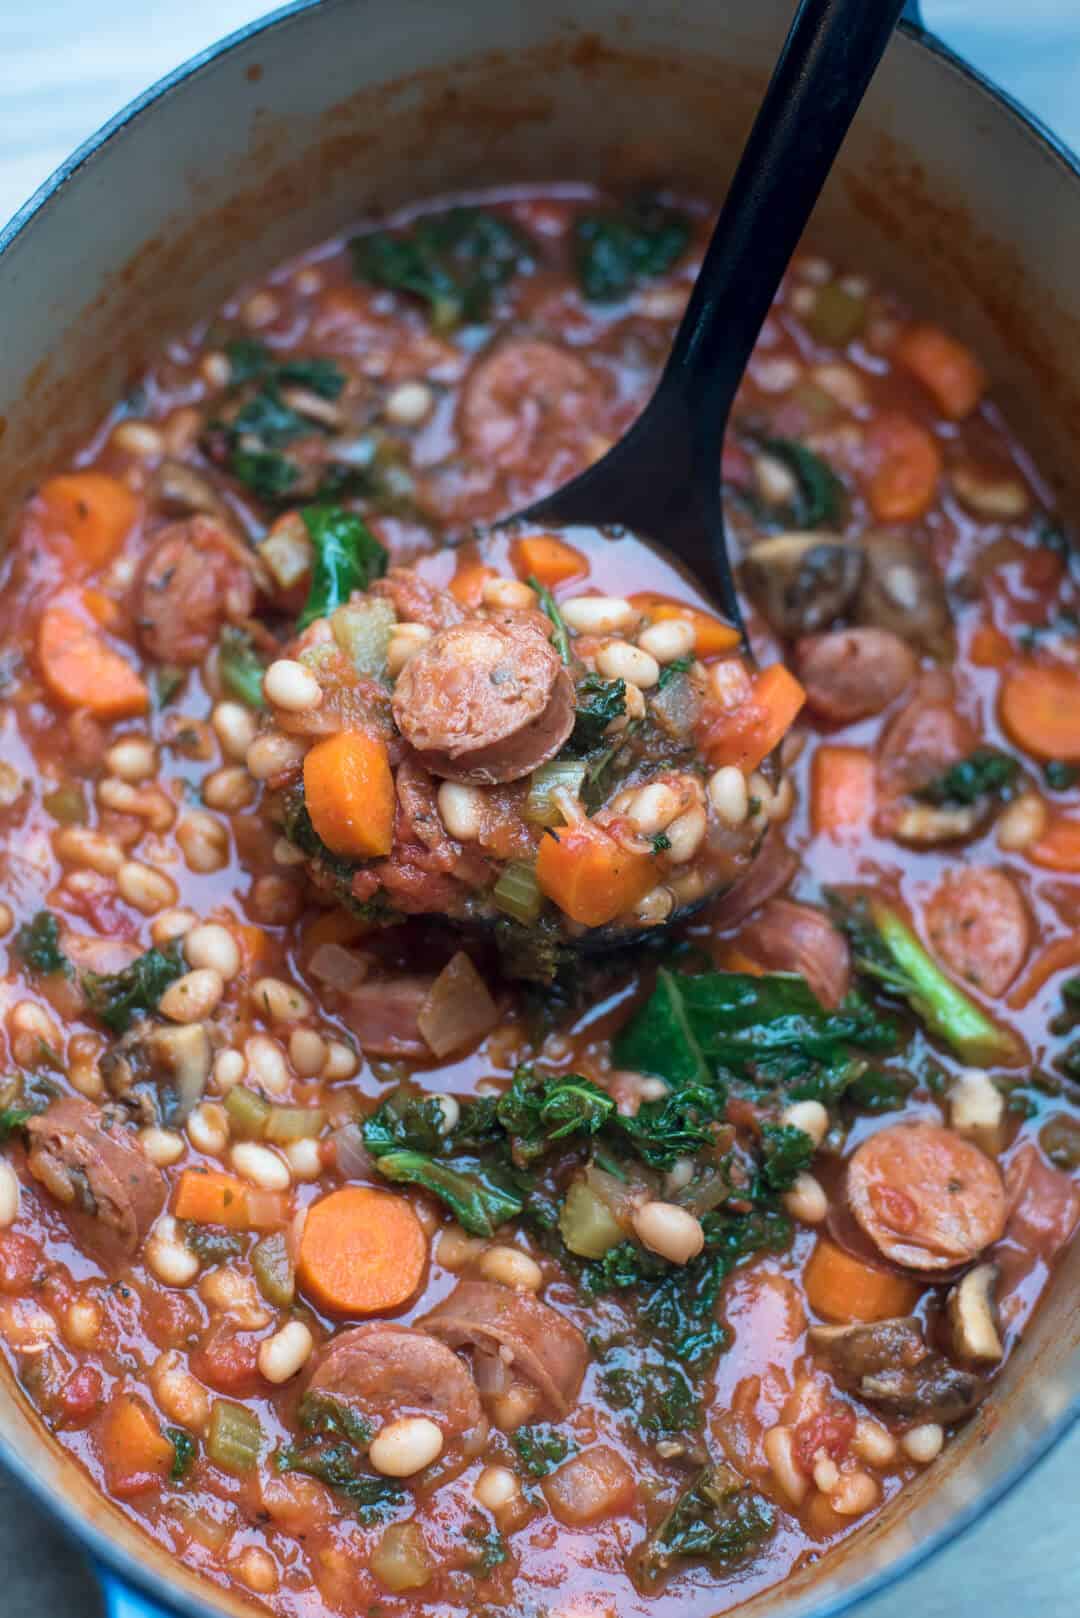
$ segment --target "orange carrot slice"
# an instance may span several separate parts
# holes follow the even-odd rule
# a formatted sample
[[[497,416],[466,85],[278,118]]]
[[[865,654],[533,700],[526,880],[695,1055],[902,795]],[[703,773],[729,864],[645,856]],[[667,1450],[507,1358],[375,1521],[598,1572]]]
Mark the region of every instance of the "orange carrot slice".
[[[463,606],[471,610],[477,610],[482,604],[485,585],[491,580],[498,577],[497,571],[493,568],[477,562],[466,562],[459,565],[448,586],[450,594]]]
[[[180,1176],[174,1200],[173,1212],[177,1219],[200,1224],[214,1224],[237,1230],[271,1229],[283,1224],[288,1216],[288,1198],[284,1193],[259,1190],[238,1177],[223,1171],[187,1169]]]
[[[45,482],[38,491],[38,500],[44,515],[46,528],[66,535],[84,562],[93,569],[101,568],[117,553],[135,524],[139,509],[137,497],[122,481],[101,472],[85,471],[57,476]]]
[[[1024,850],[1027,859],[1036,865],[1046,869],[1068,873],[1080,872],[1080,821],[1063,817],[1053,819],[1035,843]]]
[[[426,1235],[410,1203],[399,1195],[365,1186],[347,1186],[320,1199],[309,1208],[300,1241],[297,1272],[300,1285],[319,1307],[331,1313],[351,1316],[373,1314],[401,1307],[418,1291],[427,1262],[428,1246]]]
[[[37,649],[43,677],[52,694],[68,708],[86,708],[99,717],[111,719],[133,716],[145,712],[150,704],[147,687],[127,662],[109,646],[100,631],[86,622],[74,610],[54,604],[44,610],[38,627]]]
[[[1027,753],[1042,760],[1080,761],[1080,672],[1062,665],[1046,665],[1026,661],[1013,669],[1004,679],[999,693],[999,712],[1002,724],[1014,741]]]
[[[811,826],[815,833],[837,839],[859,832],[868,825],[873,809],[874,793],[874,768],[872,756],[863,748],[823,745],[814,752],[811,768]]]
[[[922,1291],[914,1281],[867,1264],[825,1238],[819,1238],[805,1269],[803,1279],[808,1301],[816,1314],[827,1320],[840,1323],[873,1322],[910,1314]]]
[[[783,664],[777,663],[769,666],[754,679],[749,699],[742,705],[713,722],[704,741],[704,750],[713,766],[736,765],[745,772],[755,769],[782,739],[805,703],[805,689]]]
[[[892,354],[893,361],[918,379],[932,395],[942,414],[950,420],[961,420],[973,412],[986,389],[988,380],[984,368],[969,348],[936,326],[921,323],[909,326],[901,333]]]
[[[315,831],[334,853],[361,859],[389,854],[392,845],[396,800],[394,781],[385,744],[380,739],[359,731],[346,731],[316,744],[305,757],[303,770],[305,800]]]
[[[102,1430],[102,1456],[110,1495],[125,1499],[153,1488],[160,1488],[174,1461],[173,1447],[142,1400],[130,1394],[120,1394],[111,1403],[105,1413]]]
[[[590,927],[602,926],[627,911],[657,883],[657,876],[651,855],[627,851],[601,827],[584,821],[541,837],[535,873],[541,891],[575,921]]]
[[[522,578],[535,577],[541,585],[554,589],[570,580],[586,577],[589,571],[588,561],[580,551],[549,534],[538,534],[522,537],[514,542],[511,552],[516,570]]]
[[[942,469],[942,456],[935,439],[928,430],[911,418],[897,412],[882,414],[868,426],[866,439],[869,472],[866,495],[874,516],[881,522],[908,522],[922,516],[934,501]]]

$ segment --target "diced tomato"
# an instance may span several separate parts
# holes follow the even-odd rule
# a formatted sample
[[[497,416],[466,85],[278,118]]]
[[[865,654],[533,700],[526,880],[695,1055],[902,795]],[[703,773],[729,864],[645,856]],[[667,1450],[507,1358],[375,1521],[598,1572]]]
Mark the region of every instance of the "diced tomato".
[[[84,1426],[103,1399],[104,1382],[100,1371],[94,1366],[84,1365],[71,1374],[62,1385],[57,1398],[57,1413],[62,1424],[68,1428]]]
[[[808,1472],[812,1471],[815,1457],[821,1449],[834,1461],[839,1461],[846,1454],[854,1433],[856,1419],[854,1411],[848,1406],[837,1401],[831,1401],[822,1411],[794,1427],[794,1438],[798,1460]]]
[[[257,1364],[257,1346],[254,1342],[241,1340],[232,1330],[222,1329],[214,1332],[191,1356],[191,1368],[194,1374],[218,1391],[240,1396],[254,1392],[259,1383]]]
[[[0,1293],[16,1295],[26,1292],[43,1261],[43,1256],[39,1245],[26,1235],[10,1230],[0,1231]]]

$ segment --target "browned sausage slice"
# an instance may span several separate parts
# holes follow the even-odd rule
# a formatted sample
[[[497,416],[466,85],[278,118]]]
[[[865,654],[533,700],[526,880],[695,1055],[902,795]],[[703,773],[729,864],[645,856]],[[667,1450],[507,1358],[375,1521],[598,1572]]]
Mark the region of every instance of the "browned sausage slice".
[[[160,1171],[147,1160],[132,1134],[110,1119],[88,1101],[78,1097],[66,1097],[53,1102],[45,1112],[28,1123],[29,1148],[28,1167],[37,1180],[76,1217],[83,1216],[90,1222],[86,1227],[90,1240],[133,1254],[165,1202],[166,1186]]]
[[[857,1149],[847,1169],[847,1198],[856,1221],[884,1257],[894,1263],[915,1269],[944,1271],[972,1261],[1003,1233],[1006,1214],[1005,1189],[997,1166],[975,1146],[945,1128],[928,1123],[897,1124],[878,1131]]]
[[[809,905],[778,898],[769,901],[740,936],[739,945],[755,960],[772,971],[800,973],[823,1005],[834,1008],[843,1001],[851,985],[851,959],[847,941],[823,912]]]
[[[348,1406],[376,1425],[406,1414],[423,1414],[436,1421],[448,1438],[462,1438],[468,1444],[482,1441],[488,1429],[475,1383],[466,1365],[448,1346],[425,1332],[392,1323],[371,1322],[335,1335],[320,1353],[308,1383],[308,1392],[322,1394]]]
[[[808,707],[818,716],[831,722],[848,723],[879,713],[903,693],[917,675],[917,660],[911,648],[898,636],[884,629],[856,628],[801,639],[796,646],[797,671],[806,691]]]
[[[926,914],[927,932],[934,951],[947,969],[991,997],[1000,997],[1009,988],[1026,960],[1031,945],[1031,920],[1024,900],[1012,878],[1000,869],[972,867],[947,873],[929,901]]]
[[[553,645],[529,623],[491,622],[474,618],[438,633],[415,654],[400,675],[394,692],[393,711],[399,729],[432,773],[457,780],[494,784],[520,778],[556,754],[574,725],[574,687]]]
[[[395,567],[371,586],[370,594],[389,599],[400,621],[418,623],[434,631],[442,630],[462,621],[465,614],[458,602],[449,592],[438,589],[413,569],[406,567]]]
[[[344,1017],[362,1050],[367,1054],[394,1056],[425,1056],[431,1054],[419,1028],[418,1017],[427,1000],[435,977],[408,976],[385,981],[364,982],[350,992],[344,1007]]]
[[[495,1284],[476,1281],[464,1281],[419,1323],[427,1330],[455,1346],[469,1346],[498,1356],[537,1388],[549,1406],[560,1415],[566,1414],[579,1392],[588,1359],[588,1349],[580,1330],[549,1306],[530,1295]]]
[[[504,339],[471,368],[459,408],[458,420],[465,451],[480,462],[510,468],[548,459],[561,448],[580,445],[596,415],[602,391],[599,377],[575,354],[550,342],[534,339]]]
[[[166,526],[144,559],[136,581],[136,614],[140,641],[146,653],[161,662],[192,665],[201,661],[217,640],[223,623],[248,618],[254,609],[257,560],[223,525],[203,515]]]

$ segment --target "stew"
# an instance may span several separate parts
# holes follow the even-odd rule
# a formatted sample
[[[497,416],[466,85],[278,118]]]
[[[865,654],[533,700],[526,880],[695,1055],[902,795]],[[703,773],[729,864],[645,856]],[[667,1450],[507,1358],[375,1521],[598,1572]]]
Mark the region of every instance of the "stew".
[[[76,461],[29,492],[4,561],[0,611],[0,934],[5,954],[0,1138],[0,1348],[23,1395],[104,1495],[186,1565],[282,1614],[713,1614],[782,1579],[894,1502],[981,1405],[1029,1321],[1080,1216],[1080,691],[1076,551],[970,348],[852,268],[805,252],[793,265],[751,361],[721,463],[754,658],[687,577],[627,533],[480,530],[586,467],[632,422],[659,374],[711,224],[703,206],[670,198],[613,199],[577,186],[427,206],[287,263],[168,348]]]

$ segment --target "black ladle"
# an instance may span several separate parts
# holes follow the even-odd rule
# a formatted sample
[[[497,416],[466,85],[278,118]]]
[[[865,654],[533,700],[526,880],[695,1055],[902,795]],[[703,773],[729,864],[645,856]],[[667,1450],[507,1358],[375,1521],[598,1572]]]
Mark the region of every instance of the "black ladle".
[[[669,551],[695,575],[746,638],[727,546],[722,506],[720,450],[731,407],[762,325],[845,136],[904,7],[904,0],[802,0],[736,170],[661,379],[648,405],[626,434],[590,469],[512,519],[551,525],[621,526]]]

